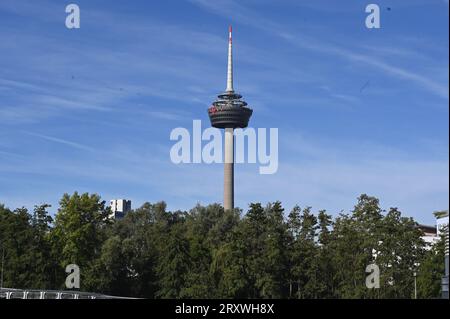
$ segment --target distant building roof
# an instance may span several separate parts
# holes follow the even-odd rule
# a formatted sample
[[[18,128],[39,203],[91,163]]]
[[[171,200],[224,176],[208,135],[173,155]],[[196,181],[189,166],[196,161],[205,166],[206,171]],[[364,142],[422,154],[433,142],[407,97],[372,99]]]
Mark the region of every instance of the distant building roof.
[[[445,210],[441,211],[437,211],[432,214],[434,214],[436,218],[442,218],[447,217],[449,216],[449,212],[448,210]]]
[[[424,234],[431,235],[437,235],[437,228],[436,226],[432,226],[420,224],[417,225],[417,226]]]

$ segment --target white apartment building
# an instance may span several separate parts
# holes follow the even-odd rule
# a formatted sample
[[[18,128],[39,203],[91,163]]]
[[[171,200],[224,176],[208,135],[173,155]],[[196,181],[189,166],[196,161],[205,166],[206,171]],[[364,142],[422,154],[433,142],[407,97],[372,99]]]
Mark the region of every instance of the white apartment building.
[[[115,199],[110,201],[111,213],[109,217],[116,220],[118,219],[122,219],[131,209],[131,200],[121,199]]]

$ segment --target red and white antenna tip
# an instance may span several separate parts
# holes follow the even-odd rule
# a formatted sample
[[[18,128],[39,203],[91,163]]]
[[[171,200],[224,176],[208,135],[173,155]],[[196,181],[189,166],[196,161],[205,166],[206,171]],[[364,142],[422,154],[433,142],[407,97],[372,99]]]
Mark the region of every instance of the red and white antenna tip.
[[[232,26],[230,24],[229,28],[229,32],[231,35],[232,31]]]

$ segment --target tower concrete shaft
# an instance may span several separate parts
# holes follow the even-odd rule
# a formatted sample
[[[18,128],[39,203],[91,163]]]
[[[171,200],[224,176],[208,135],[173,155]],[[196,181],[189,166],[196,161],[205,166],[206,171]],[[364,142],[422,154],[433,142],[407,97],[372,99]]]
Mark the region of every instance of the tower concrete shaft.
[[[225,128],[225,152],[224,175],[224,210],[234,210],[234,128]]]

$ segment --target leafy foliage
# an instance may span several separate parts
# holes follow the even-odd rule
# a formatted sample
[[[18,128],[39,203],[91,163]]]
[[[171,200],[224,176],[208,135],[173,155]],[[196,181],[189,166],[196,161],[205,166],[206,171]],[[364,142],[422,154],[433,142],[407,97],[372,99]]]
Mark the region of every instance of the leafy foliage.
[[[416,223],[410,218],[403,217],[395,207],[386,213],[380,208],[378,199],[365,195],[360,196],[352,212],[338,215],[335,219],[324,210],[314,213],[311,207],[300,208],[296,206],[287,214],[279,201],[263,206],[259,203],[252,203],[245,215],[240,210],[226,211],[218,204],[203,207],[198,205],[188,212],[167,212],[165,202],[153,204],[147,203],[127,214],[123,220],[113,221],[108,219],[109,209],[97,194],[75,194],[62,196],[54,222],[48,211],[49,205],[36,206],[31,215],[24,207],[12,211],[0,204],[0,256],[4,252],[4,286],[22,288],[61,289],[64,285],[66,265],[74,263],[80,266],[82,290],[118,295],[155,298],[411,298],[414,294],[414,273],[417,273],[418,297],[423,298],[439,297],[441,277],[443,273],[443,241],[427,250]],[[366,266],[373,263],[380,267],[380,289],[369,289],[365,286]]]

